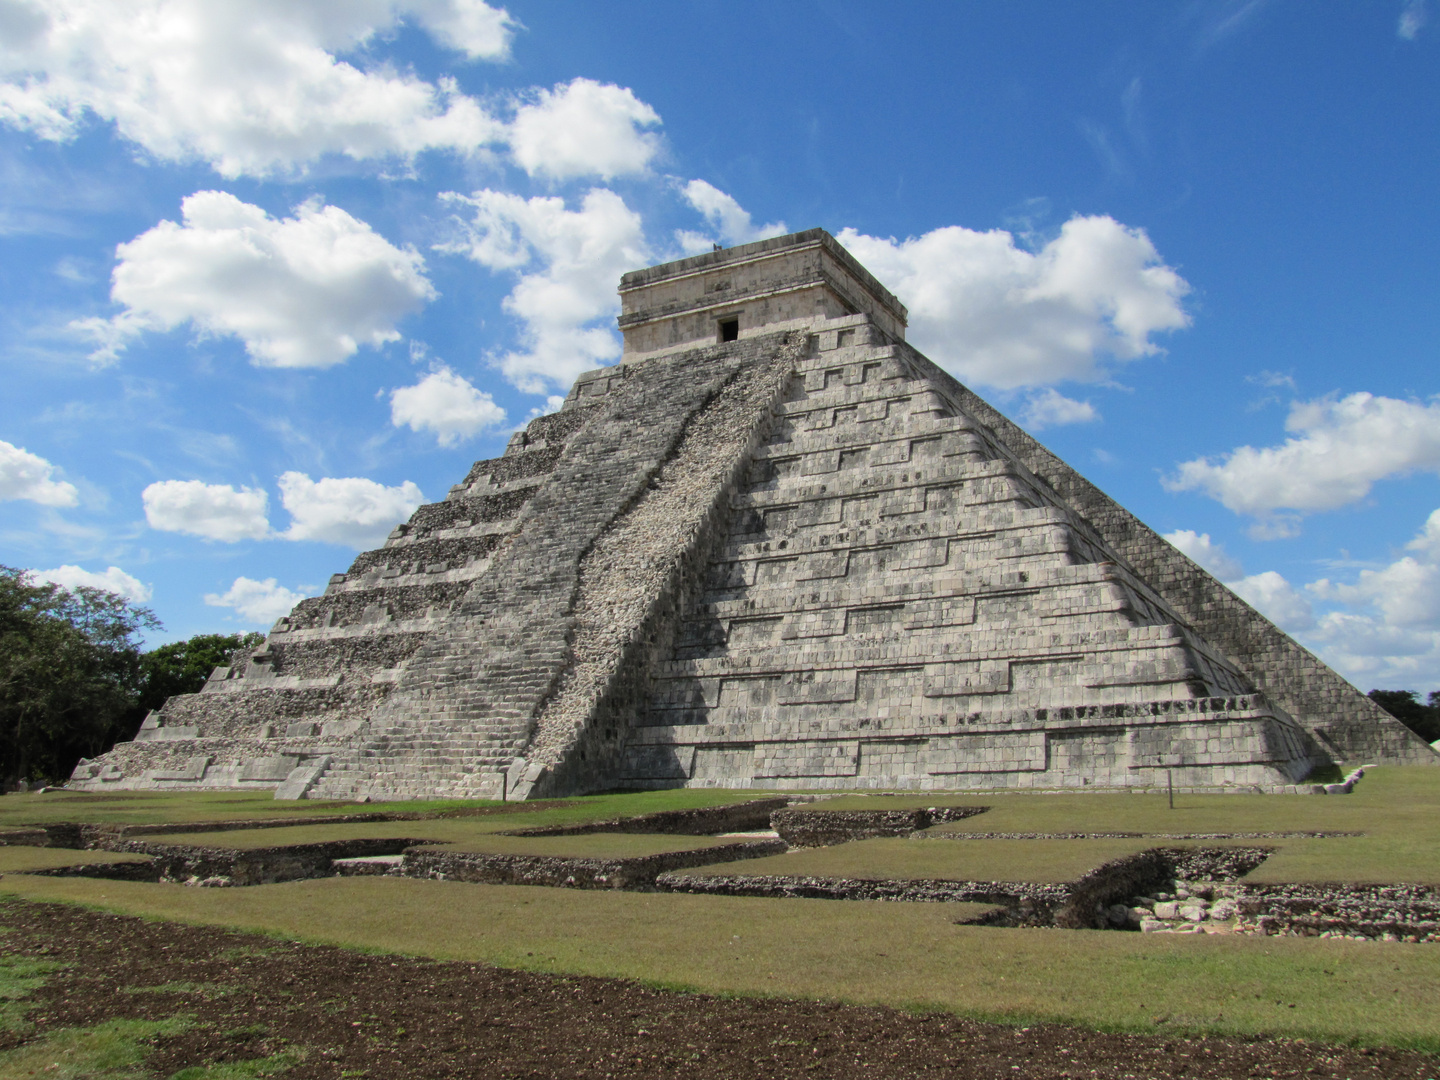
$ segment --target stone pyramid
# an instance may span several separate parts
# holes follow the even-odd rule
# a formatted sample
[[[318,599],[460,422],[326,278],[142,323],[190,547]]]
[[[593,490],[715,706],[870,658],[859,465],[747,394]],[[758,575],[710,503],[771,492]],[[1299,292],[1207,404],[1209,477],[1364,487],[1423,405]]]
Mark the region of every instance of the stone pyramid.
[[[278,798],[537,797],[606,789],[685,786],[859,789],[1150,787],[1292,789],[1321,763],[1440,761],[1430,748],[1208,574],[904,341],[906,309],[826,232],[816,229],[630,273],[621,281],[623,362],[580,377],[559,412],[531,422],[497,459],[478,462],[442,502],[425,506],[279,623],[245,664],[216,671],[202,693],[174,698],[147,719],[136,740],[76,769],[76,787],[274,788]]]

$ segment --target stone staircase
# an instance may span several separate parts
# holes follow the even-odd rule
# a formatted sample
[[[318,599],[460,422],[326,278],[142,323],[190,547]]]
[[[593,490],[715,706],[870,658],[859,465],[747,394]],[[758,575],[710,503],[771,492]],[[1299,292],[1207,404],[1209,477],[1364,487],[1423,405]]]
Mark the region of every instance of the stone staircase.
[[[487,573],[454,605],[444,625],[428,636],[406,665],[394,692],[347,744],[332,751],[328,764],[305,794],[318,799],[490,796],[527,793],[536,777],[514,769],[535,733],[535,722],[572,664],[580,562],[595,540],[649,489],[692,419],[741,369],[773,357],[778,340],[716,350],[716,355],[654,365],[645,381],[617,379],[604,396],[582,440],[571,440],[553,462],[548,480],[521,511],[514,539],[496,551]]]
[[[487,724],[464,724],[452,718],[398,721],[382,734],[332,760],[320,781],[307,793],[310,798],[353,800],[361,798],[390,799],[464,797],[502,797],[506,785],[500,776],[512,767],[528,740],[529,722],[492,716]]]

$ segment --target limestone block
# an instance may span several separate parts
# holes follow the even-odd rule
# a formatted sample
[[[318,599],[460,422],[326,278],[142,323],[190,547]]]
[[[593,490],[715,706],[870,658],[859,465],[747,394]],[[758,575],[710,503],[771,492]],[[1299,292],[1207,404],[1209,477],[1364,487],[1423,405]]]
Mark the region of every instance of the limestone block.
[[[857,671],[851,670],[800,671],[787,673],[779,679],[775,699],[778,704],[791,705],[848,702],[855,700]]]
[[[189,757],[182,766],[147,770],[144,778],[153,781],[200,781],[214,757],[210,755]]]
[[[1001,660],[984,660],[947,663],[925,664],[923,695],[928,698],[983,694],[1001,694],[1010,691],[1010,662]]]
[[[196,738],[199,733],[198,727],[191,725],[167,725],[144,728],[137,732],[136,742],[163,742],[186,741]]]
[[[633,745],[627,748],[621,770],[623,777],[652,780],[689,779],[693,772],[696,750],[694,746],[648,745]]]
[[[929,775],[947,775],[977,773],[997,773],[1044,770],[1048,767],[1048,736],[1043,730],[1013,734],[979,735],[962,735],[930,738],[925,746],[924,767]]]
[[[304,798],[313,787],[331,761],[327,755],[308,760],[304,764],[298,765],[289,772],[275,791],[275,799],[288,800]]]
[[[859,761],[859,740],[845,740],[760,744],[754,750],[753,776],[758,779],[781,778],[852,776],[857,774]]]

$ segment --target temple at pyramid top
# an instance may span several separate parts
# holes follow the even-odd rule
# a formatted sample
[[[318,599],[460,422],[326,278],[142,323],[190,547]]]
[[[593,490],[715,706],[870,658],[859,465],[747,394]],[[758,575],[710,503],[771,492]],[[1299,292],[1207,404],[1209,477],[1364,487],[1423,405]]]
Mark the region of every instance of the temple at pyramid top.
[[[867,271],[827,232],[819,228],[709,253],[623,275],[620,286],[622,309],[618,322],[624,336],[624,360],[650,357],[707,343],[742,339],[761,332],[806,328],[826,320],[861,314],[893,340],[903,340],[908,314],[904,305]]]
[[[1218,581],[904,341],[906,309],[830,236],[819,228],[629,273],[621,282],[623,361],[580,376],[559,412],[533,420],[496,459],[477,462],[441,502],[420,507],[379,549],[362,554],[318,596],[300,602],[243,663],[217,670],[201,693],[175,697],[146,719],[137,739],[77,768],[72,783],[83,788],[260,788],[284,798],[538,797],[619,788],[692,786],[843,790],[1150,788],[1301,790],[1316,765],[1440,761],[1439,755]]]

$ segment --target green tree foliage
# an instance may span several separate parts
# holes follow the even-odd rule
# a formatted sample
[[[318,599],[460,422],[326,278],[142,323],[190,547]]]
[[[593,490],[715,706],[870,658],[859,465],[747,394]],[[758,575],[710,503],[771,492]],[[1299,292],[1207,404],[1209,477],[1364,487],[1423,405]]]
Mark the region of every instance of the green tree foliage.
[[[137,703],[142,679],[141,652],[137,637],[142,630],[161,627],[153,613],[116,594],[84,586],[69,591],[53,584],[31,584],[24,571],[0,566],[0,774],[8,781],[68,776],[78,758],[102,752],[112,744]]]
[[[230,665],[235,657],[250,651],[264,642],[264,635],[252,632],[245,634],[201,634],[184,641],[162,645],[144,654],[141,659],[141,686],[137,706],[132,715],[136,728],[149,711],[160,708],[173,695],[195,693],[201,689],[215,667]]]
[[[1427,703],[1421,704],[1417,692],[1373,689],[1368,696],[1380,706],[1427,742],[1440,741],[1440,691],[1430,692]]]

